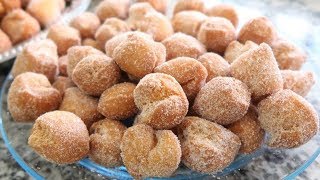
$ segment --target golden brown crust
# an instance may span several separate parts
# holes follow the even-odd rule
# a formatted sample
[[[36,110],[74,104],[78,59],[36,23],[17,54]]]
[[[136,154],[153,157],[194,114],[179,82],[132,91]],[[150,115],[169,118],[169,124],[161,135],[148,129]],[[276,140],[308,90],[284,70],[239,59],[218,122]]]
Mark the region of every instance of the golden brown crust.
[[[94,13],[88,12],[86,12],[82,14],[73,19],[70,23],[70,26],[73,27],[79,31],[82,38],[93,38],[97,29],[99,28],[100,24],[100,20]]]
[[[239,137],[238,137],[230,131],[219,125],[213,122],[207,121],[207,120],[192,116],[187,116],[183,121],[177,128],[179,140],[180,140],[182,152],[182,161],[184,165],[193,170],[203,173],[213,173],[221,170],[228,166],[234,159],[240,147],[241,143]]]
[[[124,120],[128,118],[133,117],[138,111],[138,110],[134,102],[133,92],[136,86],[135,84],[131,83],[121,83],[113,86],[104,91],[101,96],[99,100],[98,109],[99,112],[107,118],[119,120]]]
[[[72,78],[73,82],[77,85],[80,90],[89,95],[95,96],[99,96],[107,89],[113,85],[117,83],[120,78],[120,70],[116,63],[112,59],[105,55],[89,55],[81,60],[74,69],[72,74]]]
[[[0,29],[0,43],[1,41],[0,48],[0,53],[2,53],[10,49],[11,49],[12,45],[12,44],[8,36]]]
[[[224,58],[219,55],[215,53],[206,53],[202,55],[197,59],[199,60],[206,69],[208,73],[208,75],[206,81],[207,82],[208,82],[212,79],[219,76],[229,76],[230,72],[230,66],[229,64]]]
[[[236,10],[232,5],[226,4],[220,4],[213,6],[205,11],[208,16],[213,16],[226,18],[227,19],[232,23],[235,28],[237,28],[239,19]]]
[[[61,164],[70,164],[82,159],[88,154],[89,150],[89,135],[88,131],[86,127],[79,117],[72,113],[63,111],[53,111],[42,115],[36,121],[31,131],[31,134],[28,140],[28,143],[31,147],[36,152],[47,160],[54,163]]]
[[[247,41],[243,44],[237,41],[232,41],[228,46],[224,54],[224,58],[230,63],[231,63],[235,60],[242,54],[250,50],[258,47],[259,46],[255,43],[251,41]]]
[[[208,74],[206,69],[200,62],[195,59],[187,57],[179,57],[177,58],[176,58],[166,62],[155,68],[154,72],[158,73],[162,73],[170,75],[176,79],[182,87],[189,101],[193,101],[195,97],[198,93],[200,89],[204,86]]]
[[[310,140],[313,136],[317,134],[319,127],[319,119],[317,113],[311,104],[303,98],[290,90],[282,90],[273,94],[260,102],[258,106],[259,120],[263,129],[271,135],[267,141],[268,145],[275,148],[294,148],[299,146],[305,143]]]
[[[2,20],[1,23],[1,28],[10,38],[13,44],[15,44],[25,40],[28,39],[36,34],[40,31],[40,26],[37,20],[27,13],[20,9],[15,9],[7,14]]]
[[[61,96],[58,90],[53,88],[48,80],[45,75],[30,72],[26,72],[19,75],[15,78],[11,85],[9,89],[8,96],[8,108],[11,115],[15,121],[24,122],[33,121],[41,115],[47,112],[54,110],[58,108],[61,101]]]
[[[123,124],[118,121],[112,120],[107,118],[94,123],[90,129],[90,150],[89,157],[95,162],[101,165],[108,167],[114,167],[122,165],[122,160],[120,154],[121,153],[120,146],[123,134],[127,128]]]
[[[115,17],[123,19],[127,18],[130,1],[128,0],[102,0],[97,6],[95,12],[96,14],[99,18],[101,22],[102,22],[109,18],[114,17]]]
[[[98,103],[98,99],[87,95],[82,92],[76,87],[73,87],[66,89],[65,92],[63,99],[60,105],[59,110],[71,112],[80,117],[87,127],[88,129],[95,122],[101,119],[103,117],[102,116],[97,110]]]
[[[65,96],[64,95],[65,90],[71,87],[75,87],[76,86],[72,81],[70,78],[62,76],[58,76],[55,80],[53,84],[52,85],[53,88],[57,89],[60,93],[61,97]]]
[[[206,47],[208,51],[212,51],[218,53],[223,54],[229,43],[236,39],[236,34],[235,29],[231,22],[224,18],[218,17],[209,17],[208,19],[201,24],[199,31],[197,35],[198,40],[203,43]]]
[[[137,2],[146,2],[150,4],[154,9],[164,14],[165,14],[168,6],[168,1],[170,0],[137,0]]]
[[[58,48],[58,53],[59,55],[63,55],[67,54],[68,49],[73,46],[76,46],[81,44],[81,39],[80,34],[78,30],[69,26],[63,25],[55,25],[51,26],[48,32],[47,38],[53,40],[57,46]]]
[[[283,88],[283,82],[282,78],[281,73],[277,65],[277,63],[273,55],[271,48],[267,44],[263,43],[257,48],[255,48],[244,53],[234,61],[231,65],[231,75],[236,78],[247,84],[252,93],[252,99],[257,100],[265,96],[280,90]]]
[[[195,11],[204,12],[204,4],[203,0],[179,0],[175,5],[173,14],[175,14],[182,11],[192,10]]]
[[[22,73],[27,72],[34,72],[44,74],[52,83],[59,71],[57,48],[53,41],[46,39],[28,44],[23,50],[17,57],[13,66],[12,71],[11,71],[13,76],[15,77]]]
[[[196,58],[206,52],[204,45],[195,38],[189,35],[187,35],[183,33],[176,33],[172,35],[163,40],[162,43],[166,48],[167,57],[167,61],[178,57],[183,57],[181,56],[187,57]]]
[[[275,27],[269,19],[263,16],[261,17],[257,17],[250,20],[242,26],[238,35],[238,41],[242,43],[244,43],[249,40],[254,42],[258,44],[265,43],[271,45],[278,37]]]
[[[199,92],[195,100],[193,107],[197,114],[206,119],[217,123],[223,125],[227,125],[234,122],[238,120],[245,115],[249,107],[250,103],[250,93],[248,87],[242,82],[234,78],[230,77],[216,77],[207,83]]]
[[[129,173],[135,178],[158,177],[168,177],[172,175],[178,167],[180,162],[181,154],[181,150],[179,141],[172,131],[168,130],[161,130],[155,131],[149,125],[140,124],[129,128],[124,134],[122,140],[121,147],[121,156],[126,167]]]
[[[27,12],[29,13],[39,21],[42,26],[49,26],[49,25],[54,23],[61,15],[61,3],[63,3],[63,7],[65,2],[60,0],[55,0],[51,1],[45,0],[30,0],[26,9]]]
[[[160,73],[154,73],[148,75],[141,79],[139,83],[134,91],[134,99],[135,103],[140,111],[140,113],[136,116],[135,123],[144,123],[149,125],[156,129],[169,129],[179,124],[187,113],[189,104],[187,98],[180,85],[172,76]]]
[[[281,70],[281,72],[284,84],[283,87],[285,89],[289,89],[303,97],[306,96],[311,89],[315,83],[315,77],[314,73],[309,71],[305,72],[301,71],[283,70]]]

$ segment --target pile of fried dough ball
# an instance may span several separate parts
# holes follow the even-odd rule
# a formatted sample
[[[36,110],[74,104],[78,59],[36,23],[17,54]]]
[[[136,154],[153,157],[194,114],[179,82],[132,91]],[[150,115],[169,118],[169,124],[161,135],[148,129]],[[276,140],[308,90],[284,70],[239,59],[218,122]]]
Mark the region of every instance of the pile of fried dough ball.
[[[46,27],[53,23],[60,17],[62,12],[66,5],[65,0],[0,0],[0,54],[10,49],[14,45],[30,38],[38,33],[41,29],[41,27]]]
[[[265,17],[256,17],[245,23],[237,35],[238,15],[233,6],[223,4],[207,9],[201,0],[178,1],[174,9],[174,14],[171,20],[163,14],[168,5],[166,0],[140,0],[130,5],[129,0],[104,0],[97,7],[95,13],[86,12],[73,20],[69,25],[55,25],[49,29],[48,39],[29,44],[16,59],[12,71],[14,79],[9,90],[8,105],[12,117],[19,122],[35,122],[28,141],[34,151],[49,161],[60,164],[73,163],[88,156],[93,161],[106,167],[114,167],[124,165],[134,178],[158,177],[169,177],[176,171],[181,163],[194,171],[211,174],[222,170],[232,163],[238,154],[249,154],[260,148],[267,133],[266,145],[273,148],[293,148],[303,145],[316,135],[319,127],[318,115],[313,106],[304,99],[315,82],[313,72],[298,71],[306,60],[306,53],[293,44],[280,38],[272,22]]]

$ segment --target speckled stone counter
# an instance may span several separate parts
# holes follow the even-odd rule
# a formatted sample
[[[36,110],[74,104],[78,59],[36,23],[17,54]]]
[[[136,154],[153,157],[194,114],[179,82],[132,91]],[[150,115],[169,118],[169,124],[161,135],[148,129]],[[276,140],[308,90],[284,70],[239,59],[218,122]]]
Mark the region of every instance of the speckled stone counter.
[[[240,10],[240,27],[248,19],[253,16],[262,14],[270,17],[277,27],[282,36],[291,40],[308,50],[309,56],[306,70],[310,67],[316,67],[320,68],[319,62],[320,56],[320,1],[316,0],[262,0],[264,1],[252,0],[250,2],[231,0],[226,0],[223,2],[228,2],[235,5]],[[316,148],[320,147],[320,140],[319,135],[308,144],[307,144],[303,151],[297,150],[288,150],[284,151],[276,150],[266,150],[264,154],[258,157],[247,165],[239,170],[228,176],[220,179],[278,179],[282,178],[302,162],[308,158],[309,152],[313,152]],[[28,149],[18,147],[19,150],[24,152],[27,159],[34,162],[37,168],[50,179],[108,179],[93,173],[83,168],[78,168],[78,165],[61,166],[62,171],[57,171],[46,167],[47,162],[38,157]],[[16,162],[12,157],[5,146],[3,141],[0,137],[0,179],[32,179]],[[311,180],[320,179],[320,156],[297,178],[302,179]],[[6,65],[0,65],[0,84],[1,86],[10,68],[11,64],[6,62]],[[10,133],[17,134],[14,138],[14,142],[25,141],[26,137],[19,134],[19,128],[25,128],[30,125],[23,124]],[[317,111],[320,112],[320,105],[311,94],[308,98],[316,107]],[[77,168],[77,173],[70,173],[75,168]],[[319,88],[320,83],[316,83],[316,88]],[[317,80],[318,82],[320,77],[318,74]],[[94,0],[94,4],[99,0]],[[209,4],[213,3],[210,0]]]

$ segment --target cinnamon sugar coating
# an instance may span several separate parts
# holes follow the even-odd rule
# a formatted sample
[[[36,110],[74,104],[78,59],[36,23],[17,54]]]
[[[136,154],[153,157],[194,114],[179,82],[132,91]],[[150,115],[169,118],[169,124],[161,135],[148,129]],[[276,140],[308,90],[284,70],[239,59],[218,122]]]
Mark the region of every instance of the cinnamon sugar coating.
[[[143,2],[139,2],[131,5],[129,9],[129,16],[127,20],[127,22],[130,28],[132,29],[136,29],[138,28],[138,24],[144,19],[146,14],[149,12],[155,12],[155,9],[149,4],[151,3]]]
[[[235,60],[242,54],[250,50],[258,47],[259,46],[255,43],[251,41],[247,41],[243,44],[237,41],[232,41],[228,46],[225,51],[224,56],[225,60],[226,60],[230,63],[231,63]]]
[[[104,47],[100,47],[99,42],[98,44],[97,40],[90,38],[86,38],[82,40],[82,45],[85,46],[90,46],[98,50],[103,51],[104,51]]]
[[[195,11],[204,12],[204,4],[203,0],[179,0],[175,5],[173,14],[175,14],[182,11],[192,10]]]
[[[130,0],[102,0],[97,6],[95,12],[96,14],[99,18],[101,22],[102,22],[109,18],[114,17],[124,19],[127,17],[128,13],[129,6],[130,4]]]
[[[55,80],[53,84],[52,85],[53,88],[57,89],[60,93],[61,97],[65,96],[64,95],[65,90],[71,87],[75,87],[76,86],[72,81],[70,78],[62,76],[58,76]]]
[[[168,5],[168,2],[169,4],[170,0],[137,0],[137,2],[146,2],[150,4],[154,9],[162,13],[165,13],[167,9]]]
[[[86,12],[82,14],[73,19],[70,23],[70,26],[78,30],[79,31],[82,38],[93,38],[97,29],[99,28],[100,24],[100,20],[94,13],[88,12]]]
[[[236,10],[232,5],[226,4],[220,4],[213,6],[205,11],[208,16],[222,17],[227,19],[232,23],[235,28],[237,28],[239,19]]]
[[[68,58],[67,55],[63,55],[65,56],[61,56],[58,58],[59,74],[59,75],[64,76],[68,76],[67,71]]]
[[[289,89],[303,97],[306,96],[311,89],[315,83],[315,76],[313,72],[307,71],[308,72],[298,71],[286,70],[282,70],[281,72],[284,84],[283,87],[285,89]]]

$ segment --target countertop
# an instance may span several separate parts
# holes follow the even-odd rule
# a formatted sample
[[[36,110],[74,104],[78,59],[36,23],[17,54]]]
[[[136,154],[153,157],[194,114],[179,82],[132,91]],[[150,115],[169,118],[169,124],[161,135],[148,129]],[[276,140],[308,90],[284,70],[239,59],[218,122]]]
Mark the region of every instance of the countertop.
[[[221,179],[278,179],[283,178],[283,174],[291,168],[296,166],[304,159],[306,159],[306,154],[287,151],[281,151],[267,150],[264,154],[231,175]],[[275,14],[263,12],[264,6],[274,5],[276,9],[283,9],[288,6],[289,3],[292,8],[298,7],[299,13],[299,18],[301,14],[312,12],[313,19],[309,20],[316,24],[317,26],[312,33],[317,33],[317,28],[319,28],[320,16],[320,1],[314,0],[309,0],[305,1],[299,0],[291,0],[293,1],[285,0],[281,1],[269,0],[264,0],[264,4],[257,1],[253,1],[248,3],[242,2],[236,2],[235,0],[231,0],[230,3],[235,4],[256,6],[258,2],[259,7],[257,13],[265,14],[274,18]],[[15,161],[11,156],[4,144],[2,138],[0,138],[0,179],[32,179]],[[67,171],[62,174],[57,174],[47,169],[48,176],[56,178],[53,179],[106,179],[100,176],[94,177],[86,174],[87,169],[79,170],[80,173],[71,175]],[[320,157],[318,157],[303,173],[299,175],[298,179],[315,180],[320,178]],[[0,73],[0,84],[1,86],[12,64],[8,63],[7,62],[4,68],[1,64]],[[306,37],[298,33],[301,33],[301,28],[297,34],[293,33],[292,34],[288,33],[284,35],[287,38],[294,38],[299,42],[303,42],[302,46],[309,43],[303,43]],[[275,19],[277,27],[280,27],[280,31],[287,32],[286,28],[290,28],[290,24],[286,25],[286,27],[281,27],[281,22],[279,25]],[[320,147],[320,140],[319,138],[313,141],[313,147],[316,148]],[[310,58],[311,61],[319,60],[317,54]],[[320,106],[315,107],[319,113],[320,111]],[[308,36],[306,41],[309,42],[311,37]],[[301,6],[305,8],[301,12],[300,10]],[[279,164],[284,168],[279,168]],[[282,21],[287,19],[283,17]],[[318,44],[314,44],[315,47]]]

